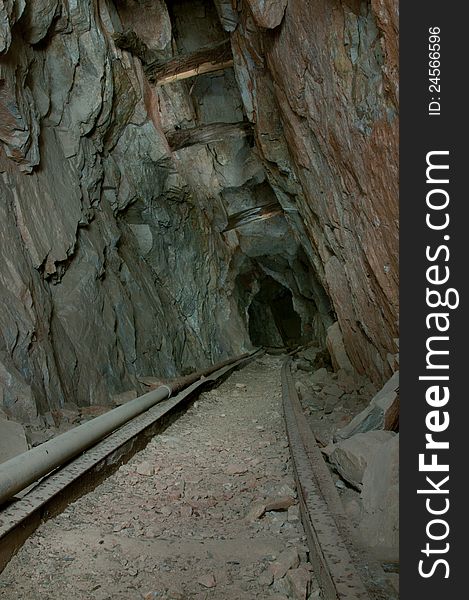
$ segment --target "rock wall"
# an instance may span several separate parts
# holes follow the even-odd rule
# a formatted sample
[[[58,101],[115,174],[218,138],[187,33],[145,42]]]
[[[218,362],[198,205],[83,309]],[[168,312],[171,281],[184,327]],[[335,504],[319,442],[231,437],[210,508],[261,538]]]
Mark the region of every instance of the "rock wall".
[[[121,18],[113,2],[38,1],[2,3],[0,75],[0,331],[0,387],[2,403],[8,415],[23,421],[33,421],[37,415],[70,402],[81,405],[106,403],[113,394],[138,386],[138,375],[171,376],[183,370],[192,370],[245,349],[249,339],[226,281],[230,252],[202,207],[188,180],[178,170],[163,133],[157,95],[144,78],[140,61],[116,48],[110,34],[122,28]],[[153,47],[171,55],[171,23],[163,1],[155,12]],[[141,4],[127,5],[124,17],[135,15],[131,9]]]
[[[392,0],[354,1],[217,1],[111,0],[9,0],[0,4],[0,359],[0,400],[8,416],[27,422],[69,401],[78,405],[105,404],[115,394],[135,388],[141,375],[172,376],[249,348],[249,308],[266,276],[288,289],[304,336],[324,345],[328,328],[338,319],[346,351],[356,370],[381,381],[388,374],[387,353],[394,353],[397,314],[396,9]],[[235,68],[163,86],[149,85],[140,59],[116,47],[113,34],[127,30],[135,32],[153,56],[162,59],[231,37]],[[248,120],[255,124],[254,142],[250,136],[171,152],[164,133],[214,123],[235,123]],[[275,217],[230,229],[227,225],[242,211],[276,204]]]
[[[273,2],[250,0],[234,3],[217,0],[217,7],[226,30],[230,32],[235,60],[235,69],[247,116],[255,125],[257,144],[271,184],[304,246],[335,311],[349,358],[358,372],[367,374],[381,383],[391,372],[387,361],[396,350],[393,338],[397,337],[398,301],[398,92],[397,49],[398,3],[393,0],[280,0]]]

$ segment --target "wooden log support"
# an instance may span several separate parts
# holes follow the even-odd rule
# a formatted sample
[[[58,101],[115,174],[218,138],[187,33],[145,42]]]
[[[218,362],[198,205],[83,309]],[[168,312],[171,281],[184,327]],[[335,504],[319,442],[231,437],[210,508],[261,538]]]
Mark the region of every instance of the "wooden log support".
[[[155,61],[149,64],[145,67],[145,71],[150,82],[161,85],[196,76],[201,74],[213,72],[225,69],[233,65],[233,58],[229,39],[215,45],[207,46],[196,51],[188,54],[177,56],[164,62]]]
[[[283,214],[283,209],[277,201],[272,203],[266,204],[258,207],[254,207],[243,210],[228,216],[228,222],[226,227],[223,231],[224,233],[255,221],[266,220],[278,215]]]
[[[229,139],[239,138],[247,136],[253,131],[251,123],[244,122],[230,124],[224,123],[217,123],[186,129],[171,131],[166,133],[166,137],[169,145],[172,151],[176,151],[191,146],[199,144],[208,144],[223,141]]]

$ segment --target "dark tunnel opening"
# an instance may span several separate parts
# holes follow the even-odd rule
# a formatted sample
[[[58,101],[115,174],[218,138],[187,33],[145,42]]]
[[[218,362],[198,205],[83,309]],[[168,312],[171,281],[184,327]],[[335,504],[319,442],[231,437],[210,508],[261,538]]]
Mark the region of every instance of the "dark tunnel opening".
[[[260,281],[260,289],[252,300],[248,310],[249,318],[249,332],[252,343],[257,346],[279,347],[292,346],[300,342],[301,338],[301,318],[295,310],[291,291],[267,275]]]

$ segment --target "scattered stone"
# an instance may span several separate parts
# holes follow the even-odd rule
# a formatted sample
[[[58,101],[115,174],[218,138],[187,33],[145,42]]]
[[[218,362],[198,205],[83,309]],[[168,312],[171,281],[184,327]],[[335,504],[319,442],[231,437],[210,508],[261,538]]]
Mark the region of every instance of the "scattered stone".
[[[185,600],[186,597],[182,589],[174,587],[167,589],[167,594],[168,600]]]
[[[247,521],[251,522],[261,518],[264,514],[266,511],[266,505],[263,503],[255,503],[250,509],[245,518],[246,518]]]
[[[372,382],[368,381],[365,384],[360,387],[360,394],[368,399],[372,398],[376,395],[378,391],[374,384]]]
[[[136,472],[140,475],[146,476],[150,476],[155,474],[155,466],[148,462],[149,461],[145,461],[141,463],[136,467]]]
[[[206,574],[208,575],[203,575],[197,579],[198,583],[202,586],[206,588],[214,588],[216,585],[216,580],[214,575],[212,574]]]
[[[191,506],[185,505],[180,508],[180,513],[183,518],[187,518],[193,515],[193,510]]]
[[[298,568],[289,570],[286,576],[290,584],[290,592],[295,600],[307,600],[308,596],[310,583],[311,579],[311,574],[305,567],[301,566]]]
[[[363,433],[374,430],[394,430],[397,428],[399,415],[399,372],[396,372],[387,382],[383,387],[372,399],[368,407],[360,413],[346,426],[336,433],[336,439],[346,439],[358,433]]]
[[[177,445],[180,441],[179,437],[175,436],[167,435],[159,435],[158,437],[158,441],[170,445]]]
[[[324,394],[338,398],[339,398],[344,395],[344,390],[338,385],[334,383],[330,383],[323,387],[322,392]]]
[[[327,415],[332,413],[337,405],[339,400],[339,398],[335,396],[326,396],[324,399],[324,413]]]
[[[258,582],[263,586],[269,586],[273,583],[274,579],[272,572],[270,569],[266,569],[259,575],[258,580]]]
[[[340,386],[346,393],[350,393],[354,392],[357,388],[358,384],[356,378],[354,377],[346,371],[342,369],[340,369],[337,374],[338,377],[337,381]]]
[[[290,587],[289,582],[285,577],[280,579],[274,580],[273,589],[280,595],[275,596],[275,600],[288,600],[290,596]]]
[[[286,484],[284,484],[277,490],[279,497],[285,496],[289,496],[295,499],[296,499],[297,495],[296,491]]]
[[[324,384],[328,381],[329,377],[329,373],[325,367],[319,369],[314,372],[311,378],[312,381],[317,384]]]
[[[297,370],[301,370],[307,372],[311,372],[312,368],[311,364],[308,360],[300,359],[296,361]]]
[[[229,475],[233,475],[242,474],[246,473],[248,470],[246,466],[238,464],[229,464],[226,469],[226,473]]]
[[[300,513],[299,506],[297,505],[295,506],[290,506],[288,509],[288,520],[290,523],[294,522],[298,522],[300,519]]]
[[[299,558],[298,551],[294,548],[290,548],[283,551],[278,557],[270,566],[271,571],[275,580],[280,579],[284,577],[288,570],[298,567],[299,563]]]
[[[367,466],[371,461],[381,446],[387,442],[395,436],[394,432],[382,431],[369,431],[371,432],[357,434],[332,446],[332,452],[330,447],[327,452],[330,461],[345,480],[361,491],[364,473]]]
[[[298,354],[312,364],[314,364],[317,355],[320,350],[318,348],[314,347],[310,347],[303,350]]]
[[[296,501],[292,495],[286,495],[284,496],[274,497],[266,501],[265,507],[265,511],[283,511],[287,510],[294,505]]]
[[[332,435],[329,430],[329,427],[320,428],[316,426],[314,431],[314,435],[319,446],[322,447],[327,447],[332,441]]]
[[[130,522],[122,522],[124,523],[116,524],[113,528],[113,532],[116,533],[117,533],[125,529],[131,528],[129,527],[131,526]]]

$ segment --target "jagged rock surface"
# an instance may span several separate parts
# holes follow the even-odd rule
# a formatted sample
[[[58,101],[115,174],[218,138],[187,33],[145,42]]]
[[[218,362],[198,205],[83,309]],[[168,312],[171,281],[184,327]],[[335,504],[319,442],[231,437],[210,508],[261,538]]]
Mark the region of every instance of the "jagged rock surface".
[[[397,36],[398,4],[393,0],[354,1],[292,0],[266,3],[262,0],[250,0],[242,4],[232,42],[236,74],[248,118],[255,124],[256,140],[272,186],[299,236],[309,239],[308,255],[335,310],[349,358],[359,373],[365,373],[381,384],[391,373],[385,355],[396,352],[392,341],[397,329],[398,227],[398,201]],[[220,14],[226,9],[225,3],[218,1]]]
[[[270,280],[286,288],[301,322],[299,334],[325,345],[327,329],[337,322],[334,337],[356,370],[382,383],[391,372],[386,356],[395,352],[397,308],[397,143],[396,6],[391,0],[324,3],[294,0],[205,3],[132,0],[70,3],[66,0],[7,0],[0,7],[0,385],[2,404],[9,416],[26,423],[66,403],[103,405],[125,390],[140,390],[139,376],[168,377],[249,348],[250,307]],[[141,60],[115,46],[114,33],[133,30],[154,58],[164,60],[231,37],[235,68],[158,88],[147,83]],[[247,120],[255,124],[255,144],[250,136],[171,152],[163,132],[217,123],[239,123]],[[275,203],[282,207],[284,213],[225,232],[230,217],[240,211]],[[271,339],[280,344],[281,333],[271,319]]]
[[[4,408],[11,417],[31,423],[41,413],[70,401],[80,405],[105,403],[113,394],[139,387],[138,375],[171,376],[184,369],[195,370],[210,361],[243,351],[249,341],[227,283],[230,252],[199,203],[207,200],[177,168],[164,137],[156,92],[146,83],[140,62],[113,46],[111,35],[125,19],[143,35],[157,30],[150,47],[171,55],[171,25],[166,9],[141,14],[128,2],[119,16],[113,2],[101,2],[97,13],[92,2],[43,2],[29,3],[27,10],[21,3],[13,4],[2,24],[3,55],[0,59],[0,321],[0,384]]]

